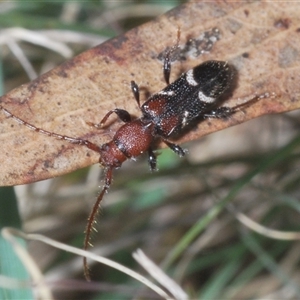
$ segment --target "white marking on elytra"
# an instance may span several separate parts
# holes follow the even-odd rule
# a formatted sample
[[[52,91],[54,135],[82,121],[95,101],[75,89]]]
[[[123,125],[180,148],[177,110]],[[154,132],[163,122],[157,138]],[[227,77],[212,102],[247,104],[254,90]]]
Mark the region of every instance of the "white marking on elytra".
[[[198,96],[199,100],[204,102],[207,103],[213,103],[216,99],[217,98],[211,97],[209,97],[203,94],[203,92],[199,91]]]
[[[162,95],[173,96],[175,92],[173,91],[161,91],[157,94]]]
[[[184,117],[182,121],[182,126],[186,126],[187,124],[187,118],[189,114],[189,112],[188,111],[184,111]]]
[[[193,69],[189,70],[186,74],[186,79],[189,84],[193,86],[197,86],[198,84],[198,83],[194,78]]]

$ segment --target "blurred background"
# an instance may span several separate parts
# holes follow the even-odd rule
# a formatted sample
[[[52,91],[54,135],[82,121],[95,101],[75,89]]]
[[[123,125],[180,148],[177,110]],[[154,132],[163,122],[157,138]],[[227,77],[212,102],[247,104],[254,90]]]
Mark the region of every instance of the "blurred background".
[[[159,150],[158,164],[159,172],[150,173],[146,156],[140,156],[136,162],[128,162],[114,173],[114,181],[109,193],[104,198],[98,220],[97,231],[93,236],[93,252],[109,258],[143,274],[148,275],[132,257],[132,252],[139,248],[183,288],[190,299],[300,299],[300,293],[300,245],[299,241],[300,221],[299,215],[300,203],[299,112],[267,116],[215,133],[200,140],[182,145],[189,153],[183,158],[179,158],[168,149]],[[16,1],[0,2],[0,75],[1,95],[33,79],[74,56],[108,39],[148,21],[185,1],[133,1]],[[20,228],[29,233],[39,233],[70,245],[82,248],[87,218],[102,184],[101,169],[98,164],[67,175],[24,186],[0,189],[0,225]],[[93,283],[88,285],[83,276],[82,258],[32,240],[27,243],[28,250],[43,273],[46,284],[50,287],[55,299],[155,299],[160,297],[131,278],[109,267],[90,261]],[[1,274],[17,279],[21,273],[26,283],[31,279],[21,265],[13,266],[14,253],[0,245]],[[12,291],[0,285],[0,295],[9,295],[7,299],[16,299]],[[23,299],[34,298],[30,285],[23,295]]]

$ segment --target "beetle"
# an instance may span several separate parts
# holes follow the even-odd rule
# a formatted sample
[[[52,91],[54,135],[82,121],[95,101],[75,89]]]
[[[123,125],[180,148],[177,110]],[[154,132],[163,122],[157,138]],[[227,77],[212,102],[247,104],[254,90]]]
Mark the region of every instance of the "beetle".
[[[87,250],[90,243],[91,235],[100,204],[105,194],[111,186],[113,170],[120,167],[124,161],[135,158],[145,152],[148,152],[148,160],[151,171],[156,170],[157,160],[153,147],[155,140],[160,139],[171,149],[181,157],[185,155],[185,151],[178,145],[168,140],[180,132],[193,121],[199,118],[226,118],[238,111],[241,107],[264,97],[269,97],[268,93],[259,96],[255,95],[251,97],[244,103],[233,107],[219,106],[219,99],[232,85],[234,73],[228,62],[212,60],[206,61],[182,74],[179,78],[170,84],[169,80],[171,71],[170,55],[172,50],[168,50],[164,60],[163,71],[166,84],[165,88],[149,97],[141,106],[139,86],[131,80],[131,88],[141,113],[141,117],[133,119],[128,111],[118,108],[108,111],[99,124],[87,123],[97,128],[103,128],[109,116],[115,113],[124,124],[115,132],[112,140],[100,146],[87,140],[54,133],[35,126],[11,113],[0,104],[0,109],[9,117],[35,131],[73,144],[84,146],[100,154],[99,162],[104,168],[104,183],[89,216],[85,231],[84,250]],[[84,257],[84,272],[86,279],[90,280],[86,257]]]

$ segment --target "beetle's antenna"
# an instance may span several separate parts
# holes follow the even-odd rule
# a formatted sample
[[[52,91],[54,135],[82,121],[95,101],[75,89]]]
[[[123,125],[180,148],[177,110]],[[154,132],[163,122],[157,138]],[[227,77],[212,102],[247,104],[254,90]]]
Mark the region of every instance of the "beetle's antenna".
[[[58,134],[54,132],[48,131],[31,124],[28,122],[16,116],[8,110],[1,105],[0,106],[0,110],[2,110],[7,117],[11,118],[22,125],[26,126],[28,128],[41,134],[56,138],[57,139],[66,141],[72,144],[81,145],[85,146],[90,149],[98,153],[101,153],[100,147],[97,145],[89,141],[84,139],[76,138],[64,135]]]
[[[26,126],[28,128],[41,134],[49,136],[60,140],[64,140],[70,143],[85,146],[90,149],[96,152],[102,154],[99,146],[85,139],[75,138],[64,135],[59,134],[49,131],[43,129],[35,126],[24,120],[16,116],[8,110],[1,105],[0,106],[0,110],[2,110],[7,117],[11,118],[22,125]],[[87,250],[88,246],[91,245],[90,242],[91,235],[97,214],[99,209],[100,203],[104,195],[108,190],[111,184],[112,174],[112,168],[107,167],[105,175],[105,183],[103,188],[97,199],[96,203],[95,203],[88,219],[88,223],[85,232],[86,234],[84,242],[84,250]],[[84,273],[87,280],[90,281],[89,270],[88,271],[87,260],[84,256]]]
[[[94,226],[96,222],[96,218],[99,211],[100,204],[102,200],[104,195],[108,190],[111,184],[112,178],[112,168],[106,168],[105,175],[104,185],[93,207],[89,216],[88,221],[85,232],[84,246],[84,250],[87,250],[89,246],[92,246],[91,241],[91,235],[93,231],[94,230],[95,230]],[[90,276],[90,274],[87,262],[87,258],[85,256],[83,259],[84,271],[84,275],[87,281],[91,281]]]

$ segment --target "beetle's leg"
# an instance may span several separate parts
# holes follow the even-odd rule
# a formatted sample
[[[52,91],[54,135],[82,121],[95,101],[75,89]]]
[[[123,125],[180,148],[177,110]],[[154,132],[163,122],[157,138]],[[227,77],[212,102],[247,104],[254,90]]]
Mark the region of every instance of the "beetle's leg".
[[[164,139],[163,142],[174,152],[179,156],[182,157],[185,155],[186,151],[182,149],[179,145],[172,143]]]
[[[140,107],[140,94],[139,87],[135,81],[131,81],[131,89],[135,98],[136,101],[139,107]]]
[[[116,113],[119,118],[124,122],[127,123],[131,121],[131,117],[127,110],[120,109],[116,108],[116,109],[111,110],[108,112],[107,113],[100,122],[101,123],[96,124],[91,122],[85,122],[89,125],[98,128],[98,129],[103,127],[105,123],[109,117],[112,113]]]
[[[169,80],[170,82],[171,64],[171,59],[170,57],[173,51],[175,51],[178,47],[180,38],[180,34],[181,32],[179,27],[178,26],[177,35],[177,40],[175,45],[168,50],[166,54],[164,59],[163,70],[164,78],[167,85],[171,84],[170,83]]]
[[[148,151],[148,161],[150,168],[151,171],[153,171],[157,170],[157,158],[155,154],[152,149],[153,148],[149,148]]]
[[[226,118],[235,113],[242,110],[242,109],[247,107],[260,100],[266,98],[273,97],[277,96],[275,95],[277,94],[266,92],[262,94],[254,94],[249,96],[244,99],[242,103],[237,105],[233,107],[229,107],[223,106],[219,107],[204,114],[203,115],[204,118]]]
[[[226,118],[230,116],[231,115],[237,111],[232,108],[228,107],[219,107],[219,108],[212,110],[204,114],[203,113],[203,118]]]

